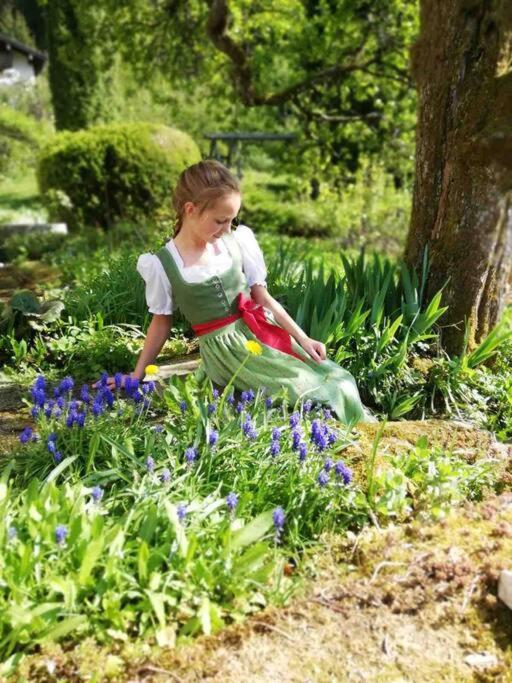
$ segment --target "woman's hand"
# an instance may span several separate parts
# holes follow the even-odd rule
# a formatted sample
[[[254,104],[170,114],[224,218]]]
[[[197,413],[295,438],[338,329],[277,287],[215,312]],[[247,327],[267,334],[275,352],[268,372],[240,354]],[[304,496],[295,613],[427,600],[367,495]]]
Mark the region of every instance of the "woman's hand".
[[[326,347],[322,342],[306,337],[304,340],[299,342],[301,347],[315,360],[319,362],[326,359]]]

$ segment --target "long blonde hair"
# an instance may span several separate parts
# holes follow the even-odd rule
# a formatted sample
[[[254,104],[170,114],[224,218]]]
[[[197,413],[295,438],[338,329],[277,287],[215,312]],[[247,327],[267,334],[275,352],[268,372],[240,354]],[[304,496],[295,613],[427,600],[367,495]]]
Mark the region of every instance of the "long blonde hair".
[[[206,159],[187,167],[180,175],[172,195],[172,204],[177,217],[174,229],[174,237],[178,234],[182,226],[184,210],[184,204],[189,201],[200,207],[200,215],[206,209],[213,205],[217,199],[227,194],[234,192],[240,193],[240,187],[239,183],[226,166],[216,160]]]

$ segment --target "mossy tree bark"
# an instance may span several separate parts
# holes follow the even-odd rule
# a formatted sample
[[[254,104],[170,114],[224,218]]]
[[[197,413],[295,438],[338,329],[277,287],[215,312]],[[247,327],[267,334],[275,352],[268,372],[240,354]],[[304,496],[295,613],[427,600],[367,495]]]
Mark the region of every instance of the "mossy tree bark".
[[[428,244],[431,266],[426,295],[430,297],[448,281],[443,293],[442,304],[450,306],[443,319],[442,344],[449,353],[460,353],[463,344],[465,319],[469,326],[469,349],[474,348],[499,320],[508,296],[512,254],[512,0],[421,0],[420,14],[421,24],[419,38],[411,48],[411,67],[418,91],[418,116],[416,136],[416,173],[411,221],[404,259],[419,270],[425,245]]]

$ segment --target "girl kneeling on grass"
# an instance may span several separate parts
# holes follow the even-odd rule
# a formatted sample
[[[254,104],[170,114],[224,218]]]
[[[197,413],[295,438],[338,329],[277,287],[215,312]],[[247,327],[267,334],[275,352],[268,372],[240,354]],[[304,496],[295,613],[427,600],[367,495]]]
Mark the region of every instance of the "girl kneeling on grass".
[[[342,423],[378,422],[361,401],[355,380],[349,372],[327,358],[325,344],[307,336],[282,307],[267,291],[265,262],[254,233],[247,225],[240,225],[232,232],[231,225],[240,210],[241,193],[238,181],[225,166],[214,160],[205,160],[190,166],[181,173],[173,195],[173,205],[178,217],[173,238],[155,254],[145,253],[139,257],[136,268],[146,282],[146,300],[153,317],[132,377],[142,380],[145,367],[154,362],[170,334],[173,313],[178,307],[199,338],[199,348],[204,370],[214,384],[224,388],[238,370],[233,386],[240,391],[265,387],[268,392],[275,393],[286,387],[291,405],[299,399],[310,399],[330,407]],[[253,347],[258,353],[248,354],[247,341],[257,342]],[[113,389],[114,379],[108,378],[108,385]]]

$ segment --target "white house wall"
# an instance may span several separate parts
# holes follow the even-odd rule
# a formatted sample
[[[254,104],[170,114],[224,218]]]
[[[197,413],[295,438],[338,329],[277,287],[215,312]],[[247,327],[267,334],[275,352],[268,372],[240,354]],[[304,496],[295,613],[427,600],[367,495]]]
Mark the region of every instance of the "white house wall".
[[[27,56],[19,53],[15,52],[13,62],[13,68],[19,72],[21,80],[28,80],[34,76],[34,69],[32,64],[28,60]]]
[[[0,83],[6,85],[12,84],[18,82],[33,82],[35,79],[34,69],[32,63],[28,61],[28,59],[26,55],[14,52],[13,59],[13,64],[11,68],[5,70],[0,73]]]

